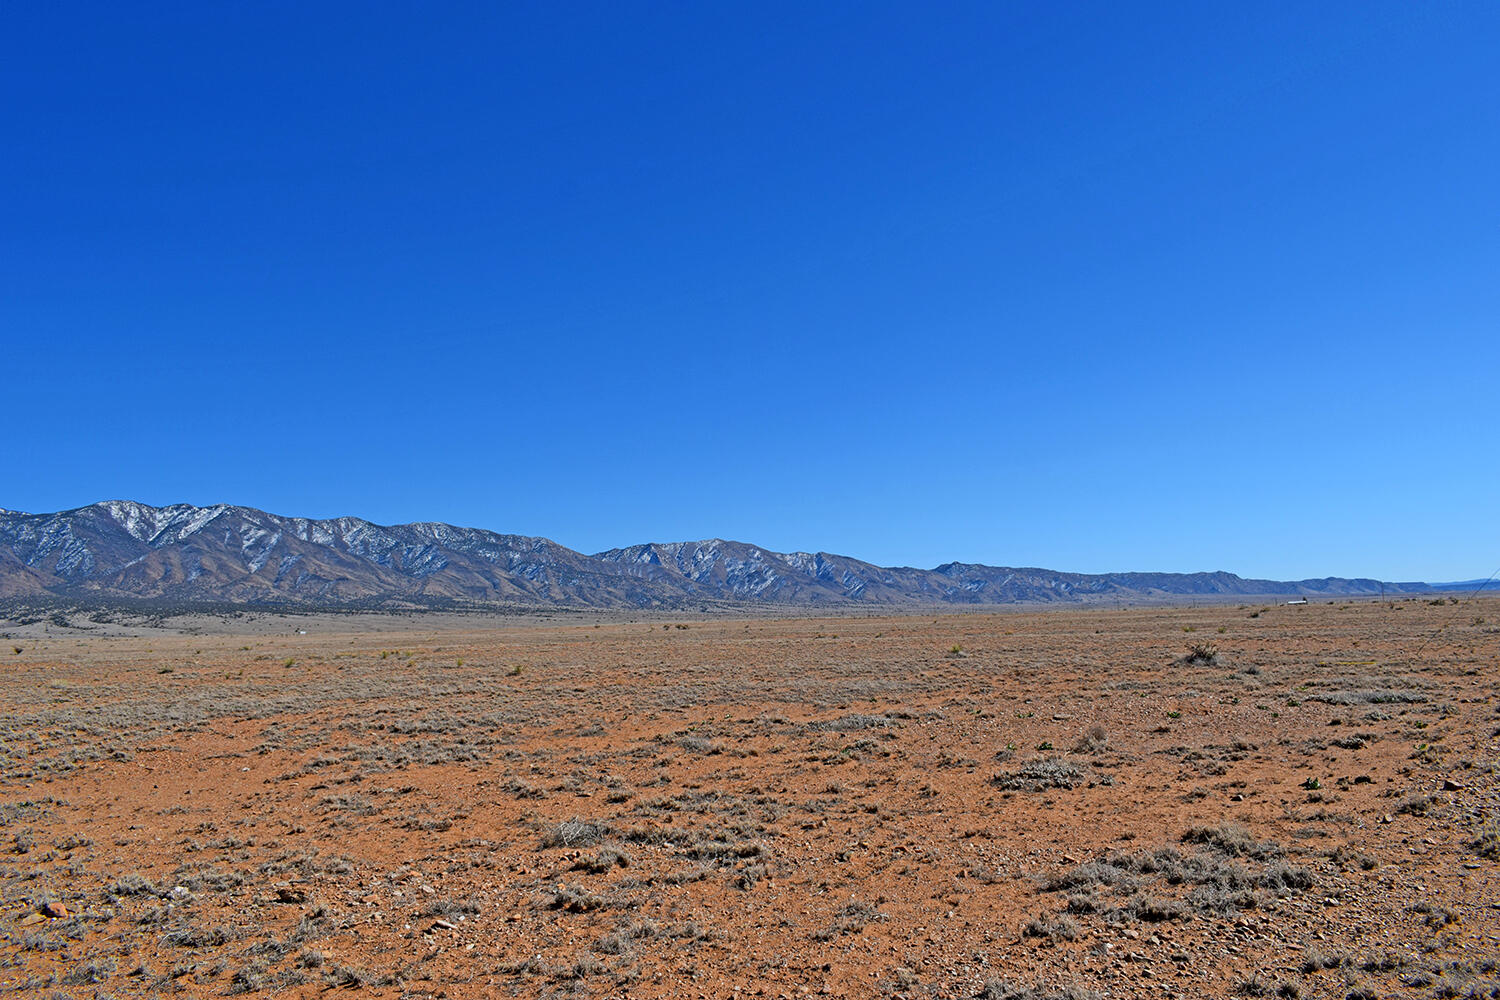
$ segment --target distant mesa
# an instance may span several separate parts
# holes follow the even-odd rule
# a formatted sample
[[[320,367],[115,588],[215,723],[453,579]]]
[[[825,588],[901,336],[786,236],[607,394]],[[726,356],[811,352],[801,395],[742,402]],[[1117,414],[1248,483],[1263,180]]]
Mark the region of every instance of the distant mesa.
[[[359,518],[307,519],[231,505],[154,507],[129,501],[108,501],[64,512],[32,514],[0,509],[0,599],[37,598],[294,608],[521,606],[621,609],[751,606],[826,607],[844,605],[910,607],[1163,601],[1197,596],[1222,599],[1274,595],[1330,598],[1371,594],[1431,593],[1428,584],[1335,578],[1295,581],[1249,580],[1227,572],[1083,574],[952,562],[930,569],[884,567],[830,553],[782,553],[727,540],[642,544],[586,555],[545,539],[429,522],[384,527]]]

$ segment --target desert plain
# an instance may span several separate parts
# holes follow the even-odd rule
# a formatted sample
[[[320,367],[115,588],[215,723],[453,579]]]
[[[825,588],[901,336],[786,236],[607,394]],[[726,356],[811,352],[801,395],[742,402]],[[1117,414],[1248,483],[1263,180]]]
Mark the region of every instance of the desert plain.
[[[1500,598],[1391,601],[827,617],[514,620],[481,616],[293,616],[196,628],[12,630],[0,655],[0,991],[30,996],[703,997],[1500,997],[1500,701]]]

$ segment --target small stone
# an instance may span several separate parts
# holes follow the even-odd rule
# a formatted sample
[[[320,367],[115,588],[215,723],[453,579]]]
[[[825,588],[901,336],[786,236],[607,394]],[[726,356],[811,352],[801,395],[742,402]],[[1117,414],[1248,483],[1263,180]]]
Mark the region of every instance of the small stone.
[[[56,902],[51,902],[42,907],[41,912],[44,916],[56,919],[65,918],[69,915],[69,912],[63,904]]]

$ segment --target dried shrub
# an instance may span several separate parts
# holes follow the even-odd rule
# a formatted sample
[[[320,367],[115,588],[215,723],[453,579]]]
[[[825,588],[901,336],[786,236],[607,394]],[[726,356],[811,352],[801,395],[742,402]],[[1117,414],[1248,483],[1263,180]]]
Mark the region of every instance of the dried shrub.
[[[1045,759],[1029,761],[1016,771],[999,774],[993,780],[1001,790],[1037,792],[1052,789],[1073,789],[1087,781],[1087,771],[1078,765],[1059,757],[1050,757]]]

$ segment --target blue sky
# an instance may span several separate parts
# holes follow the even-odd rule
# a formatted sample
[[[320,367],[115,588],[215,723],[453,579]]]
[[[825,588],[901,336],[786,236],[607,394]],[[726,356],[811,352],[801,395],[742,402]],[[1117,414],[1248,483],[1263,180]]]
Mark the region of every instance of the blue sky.
[[[1500,348],[1500,6],[1483,3],[1182,4],[1114,4],[27,4],[9,10],[1,51],[0,337],[8,367],[4,507],[42,511],[107,499],[241,503],[290,514],[446,521],[549,537],[586,552],[631,543],[717,536],[927,567],[950,559],[1086,571],[1224,569],[1256,576],[1358,575],[1437,580],[1486,576],[1500,561],[1495,393]]]

